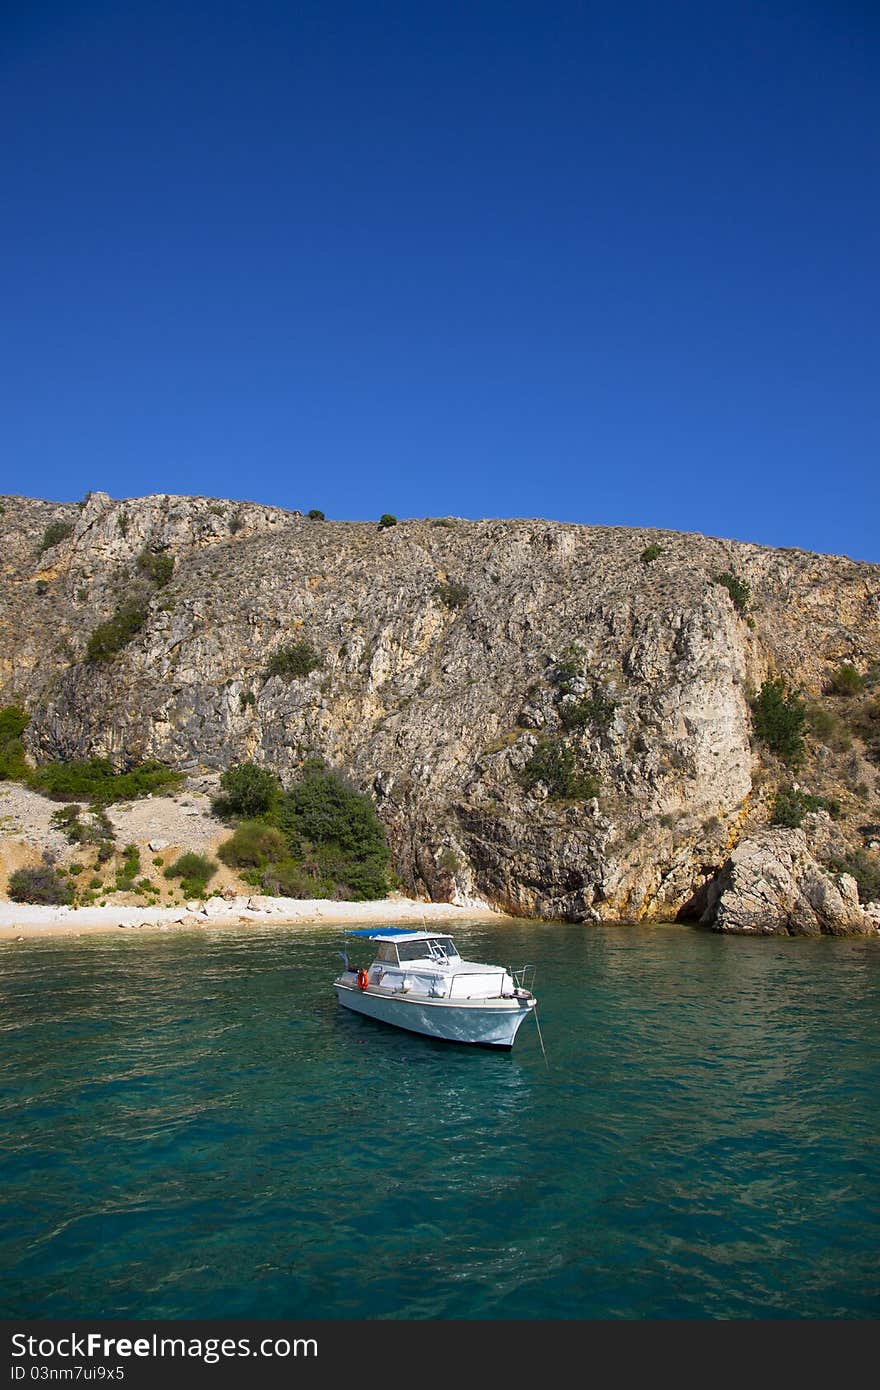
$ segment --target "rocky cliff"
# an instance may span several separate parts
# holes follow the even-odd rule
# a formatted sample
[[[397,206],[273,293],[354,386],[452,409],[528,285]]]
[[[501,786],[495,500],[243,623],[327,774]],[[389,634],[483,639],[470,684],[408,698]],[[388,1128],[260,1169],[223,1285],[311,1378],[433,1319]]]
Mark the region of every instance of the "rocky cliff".
[[[818,709],[798,784],[835,805],[836,821],[815,813],[802,850],[828,863],[858,852],[872,857],[880,778],[871,731],[877,702],[869,687],[880,656],[880,566],[693,535],[538,521],[411,520],[392,526],[324,521],[254,504],[160,495],[118,502],[97,492],[78,505],[6,497],[0,519],[0,704],[24,703],[33,715],[27,739],[34,759],[107,755],[119,763],[153,757],[195,771],[253,759],[291,780],[305,757],[318,753],[373,795],[389,833],[397,872],[407,888],[443,900],[485,899],[515,913],[592,920],[705,916],[724,924],[731,852],[768,823],[773,794],[793,776],[754,736],[748,699],[769,676],[782,676]],[[89,636],[128,602],[143,620],[117,653],[89,661]],[[305,643],[322,663],[303,676],[267,675],[272,654],[293,643]],[[868,677],[868,689],[849,699],[822,695],[830,676],[844,662]],[[737,605],[721,574],[749,586],[748,603]],[[158,583],[153,557],[167,557]]]

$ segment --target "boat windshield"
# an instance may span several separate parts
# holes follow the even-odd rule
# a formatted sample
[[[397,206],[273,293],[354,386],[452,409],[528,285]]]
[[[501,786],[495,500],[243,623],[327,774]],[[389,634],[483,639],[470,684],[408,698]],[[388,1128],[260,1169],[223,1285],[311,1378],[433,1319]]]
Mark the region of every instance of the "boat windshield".
[[[442,937],[434,939],[398,943],[397,948],[400,961],[433,960],[440,962],[458,958],[458,954],[450,937]]]

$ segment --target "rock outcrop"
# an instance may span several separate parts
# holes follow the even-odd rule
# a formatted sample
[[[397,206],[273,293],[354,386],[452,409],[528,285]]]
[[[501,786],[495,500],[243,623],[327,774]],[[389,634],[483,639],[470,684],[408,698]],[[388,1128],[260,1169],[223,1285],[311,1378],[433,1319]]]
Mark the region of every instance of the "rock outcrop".
[[[0,703],[23,702],[33,715],[26,741],[34,759],[107,756],[119,763],[157,757],[194,774],[253,759],[291,781],[306,756],[319,754],[372,794],[388,830],[397,872],[408,890],[454,903],[483,898],[515,913],[582,920],[667,918],[700,905],[739,841],[767,823],[771,793],[783,771],[753,741],[748,695],[775,673],[819,699],[830,669],[845,660],[864,672],[880,660],[880,566],[677,533],[527,521],[407,521],[381,531],[371,523],[326,522],[250,503],[164,496],[116,501],[99,492],[79,506],[7,497],[0,525]],[[859,820],[877,821],[878,766],[858,736],[844,750],[814,738],[810,746],[810,786],[843,801],[843,841],[855,845]],[[88,636],[134,593],[146,618],[112,660],[87,660]],[[267,674],[273,651],[306,641],[321,663],[298,679]],[[748,611],[741,612],[717,577],[729,571],[751,587]],[[161,586],[143,556],[173,559],[173,572]],[[51,522],[71,531],[41,550]],[[719,925],[736,915],[722,902]]]
[[[771,829],[758,833],[738,844],[709,893],[702,922],[718,931],[738,934],[839,935],[873,932],[875,924],[860,906],[856,882],[849,874],[831,875],[822,868],[809,851],[806,836],[801,829]]]

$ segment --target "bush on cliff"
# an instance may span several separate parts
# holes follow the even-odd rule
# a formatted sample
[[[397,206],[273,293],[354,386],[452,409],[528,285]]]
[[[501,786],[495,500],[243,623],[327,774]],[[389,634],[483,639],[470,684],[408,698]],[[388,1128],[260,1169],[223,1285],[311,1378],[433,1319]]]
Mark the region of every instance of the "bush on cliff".
[[[835,820],[840,818],[841,812],[840,802],[833,798],[827,798],[810,794],[792,786],[780,788],[775,797],[771,812],[771,824],[791,828],[799,828],[805,815],[811,812],[824,810]]]
[[[844,697],[861,694],[865,687],[865,680],[858,670],[848,663],[844,663],[834,672],[825,685],[825,694]]]
[[[266,669],[267,678],[277,676],[286,681],[302,678],[323,665],[323,659],[308,640],[300,640],[277,649],[272,655]]]
[[[598,688],[591,696],[565,702],[559,706],[560,719],[564,727],[569,730],[595,727],[604,732],[608,730],[613,720],[617,707],[616,703],[604,689]]]
[[[113,615],[93,631],[88,641],[86,655],[87,661],[93,663],[110,660],[129,643],[146,622],[148,614],[147,598],[141,593],[131,593],[122,600]]]
[[[546,786],[549,798],[570,800],[589,799],[598,796],[600,788],[599,780],[590,769],[579,770],[573,751],[565,745],[551,738],[540,739],[531,757],[519,775],[519,782],[528,791],[540,783]]]
[[[71,903],[73,899],[73,889],[50,865],[42,865],[35,868],[20,868],[9,875],[8,892],[11,900],[20,903],[62,905]]]
[[[751,593],[750,587],[747,582],[741,579],[728,570],[713,577],[713,582],[727,589],[735,609],[740,616],[745,616]]]
[[[880,856],[863,849],[855,849],[843,858],[832,859],[827,866],[833,873],[846,873],[855,878],[858,887],[860,903],[864,904],[880,900]]]
[[[755,733],[769,749],[791,766],[796,768],[804,753],[803,730],[806,714],[804,702],[780,679],[769,679],[763,683],[758,694],[752,702],[752,714]]]
[[[158,588],[164,587],[171,579],[174,568],[174,557],[167,552],[145,549],[138,555],[137,564],[140,571]]]
[[[59,520],[51,522],[46,528],[39,549],[40,553],[52,548],[71,535],[74,530],[73,524]]]

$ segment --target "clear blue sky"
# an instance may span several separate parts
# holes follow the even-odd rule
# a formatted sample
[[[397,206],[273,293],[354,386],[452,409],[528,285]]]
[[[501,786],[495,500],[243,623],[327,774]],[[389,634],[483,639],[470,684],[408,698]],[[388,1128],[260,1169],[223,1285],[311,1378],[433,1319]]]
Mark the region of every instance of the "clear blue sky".
[[[584,522],[670,527],[880,559],[880,7],[876,3],[703,0],[603,0],[599,3],[338,0],[8,1],[0,13],[0,490],[69,500],[98,487],[120,496],[163,491],[242,497],[349,518],[434,515],[545,516]]]

